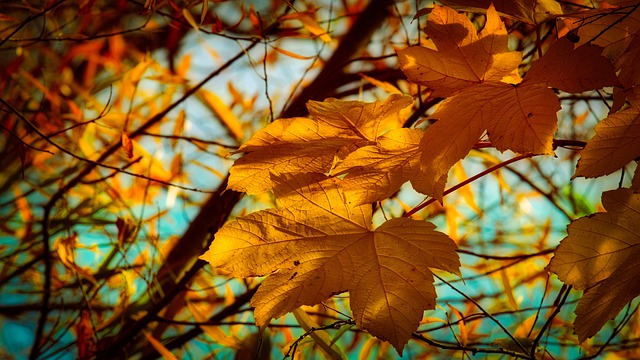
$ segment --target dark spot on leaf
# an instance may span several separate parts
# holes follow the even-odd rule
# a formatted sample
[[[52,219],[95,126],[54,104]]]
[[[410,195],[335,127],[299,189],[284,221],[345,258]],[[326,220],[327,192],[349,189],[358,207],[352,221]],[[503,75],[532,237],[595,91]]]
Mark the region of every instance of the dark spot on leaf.
[[[294,266],[296,266],[300,265],[300,261],[296,260],[293,261]]]
[[[570,31],[566,36],[569,41],[573,43],[578,43],[580,40],[580,36],[574,31]]]
[[[527,118],[532,118],[533,116],[533,114],[532,113],[528,113],[527,116]]]
[[[297,272],[294,272],[290,278],[289,277],[289,281],[296,277],[297,276]]]

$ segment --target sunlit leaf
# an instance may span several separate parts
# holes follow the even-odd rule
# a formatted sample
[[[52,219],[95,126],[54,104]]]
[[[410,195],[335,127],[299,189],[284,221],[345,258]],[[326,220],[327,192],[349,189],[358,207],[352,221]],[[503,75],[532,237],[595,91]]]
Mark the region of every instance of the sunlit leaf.
[[[402,70],[407,76],[409,80],[426,86],[434,90],[432,97],[448,96],[473,85],[488,81],[499,81],[517,68],[522,59],[522,53],[509,51],[507,33],[504,24],[499,18],[492,6],[487,11],[487,21],[483,30],[478,34],[470,20],[465,16],[449,8],[435,5],[434,10],[429,16],[425,30],[437,48],[436,50],[418,46],[405,49],[398,52],[398,59]]]
[[[331,169],[335,159],[343,158],[356,148],[374,143],[378,137],[388,130],[403,126],[397,113],[413,103],[410,97],[392,94],[383,102],[366,103],[357,101],[339,101],[335,99],[329,99],[323,102],[310,101],[307,106],[314,119],[300,118],[279,119],[254,134],[252,138],[242,145],[238,151],[244,153],[243,157],[237,160],[231,170],[228,188],[249,193],[258,193],[271,189],[271,174],[277,175],[296,172],[307,173],[326,173]]]
[[[177,360],[178,358],[159,341],[155,338],[149,333],[145,331],[143,331],[143,333],[147,340],[158,353],[166,360]]]
[[[241,123],[231,109],[214,93],[203,89],[200,89],[197,93],[198,97],[207,108],[221,121],[223,125],[236,140],[242,140],[244,136]]]
[[[459,264],[454,242],[445,235],[435,231],[435,226],[427,222],[404,218],[391,219],[373,231],[371,223],[371,207],[367,205],[352,207],[340,189],[337,180],[318,176],[275,177],[276,185],[274,190],[280,209],[255,212],[226,225],[218,232],[210,248],[201,258],[234,276],[240,277],[268,275],[252,300],[257,325],[265,327],[272,318],[277,318],[303,305],[313,305],[345,290],[350,293],[350,305],[357,325],[374,335],[391,343],[399,353],[419,325],[423,310],[434,308],[436,295],[430,268],[436,268],[459,274]]]
[[[552,144],[557,125],[556,113],[560,108],[558,99],[551,89],[541,84],[524,84],[517,86],[500,83],[485,83],[471,87],[444,101],[432,116],[437,122],[428,128],[420,144],[421,154],[420,171],[425,175],[412,182],[415,190],[441,199],[449,169],[458,161],[464,158],[486,130],[493,145],[500,151],[510,150],[523,153],[553,154]]]

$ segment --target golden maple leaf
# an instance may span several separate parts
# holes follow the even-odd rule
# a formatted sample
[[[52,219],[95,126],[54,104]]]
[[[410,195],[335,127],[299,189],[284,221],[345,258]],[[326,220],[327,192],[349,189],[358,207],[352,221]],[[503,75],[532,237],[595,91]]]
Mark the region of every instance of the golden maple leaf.
[[[577,333],[580,343],[595,335],[607,321],[615,317],[624,305],[640,294],[640,226],[640,194],[635,194],[630,188],[604,192],[601,200],[607,212],[581,218],[571,223],[568,228],[568,236],[561,241],[547,269],[556,274],[561,280],[577,289],[585,291],[575,311],[577,316],[573,329]]]
[[[392,93],[384,102],[365,103],[358,101],[342,101],[335,99],[328,99],[323,102],[310,101],[307,106],[313,119],[299,117],[277,120],[253,135],[238,151],[245,154],[235,162],[230,171],[229,189],[254,194],[272,189],[271,174],[278,175],[290,173],[327,173],[333,165],[336,158],[342,158],[355,149],[375,142],[378,137],[388,130],[403,126],[397,112],[413,104],[411,97]]]
[[[389,341],[400,353],[414,331],[418,328],[424,310],[434,309],[436,296],[431,267],[460,275],[455,243],[446,235],[436,231],[434,225],[427,222],[405,218],[392,219],[372,230],[371,205],[353,206],[340,188],[339,180],[318,174],[300,174],[295,176],[273,176],[274,190],[279,208],[255,212],[227,224],[218,231],[210,248],[201,258],[236,277],[263,276],[268,275],[251,301],[255,309],[256,324],[264,328],[272,318],[279,317],[303,305],[314,305],[336,294],[348,291],[350,295],[350,304],[356,324],[378,338]]]
[[[552,44],[545,55],[533,63],[522,81],[514,85],[499,81],[518,67],[520,56],[508,55],[506,33],[502,30],[504,26],[491,6],[487,11],[487,24],[477,38],[471,22],[451,9],[436,6],[427,23],[426,31],[438,47],[438,51],[425,49],[417,56],[418,47],[408,53],[401,51],[398,57],[409,80],[433,87],[435,96],[449,96],[429,118],[437,122],[429,127],[419,145],[420,159],[417,173],[410,176],[414,188],[419,192],[441,199],[449,169],[458,161],[464,158],[486,131],[494,147],[501,151],[510,150],[521,153],[553,155],[553,136],[557,127],[556,113],[560,108],[559,100],[550,87],[569,92],[578,92],[619,85],[611,63],[600,54],[602,48],[588,44],[577,46],[564,37]],[[455,68],[460,65],[467,70],[455,70],[455,77],[442,72],[450,64]],[[476,42],[485,45],[473,47]],[[439,78],[433,74],[445,74]]]

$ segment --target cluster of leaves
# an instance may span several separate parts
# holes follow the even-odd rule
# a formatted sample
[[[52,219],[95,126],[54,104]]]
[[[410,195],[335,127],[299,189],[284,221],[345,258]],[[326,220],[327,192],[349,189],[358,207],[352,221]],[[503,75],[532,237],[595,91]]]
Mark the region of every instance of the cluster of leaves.
[[[626,358],[640,356],[637,267],[640,175],[620,180],[619,189],[602,194],[603,212],[571,222],[566,239],[566,223],[594,212],[602,187],[615,188],[604,175],[621,173],[640,156],[638,79],[640,11],[636,1],[534,1],[446,0],[419,10],[414,1],[371,0],[268,2],[93,0],[21,0],[3,3],[0,18],[0,335],[0,357],[31,358],[266,358],[272,356],[347,358],[391,357],[395,352],[413,357],[446,358],[486,353],[528,358],[572,357],[582,350],[594,357],[606,351]],[[590,198],[584,183],[598,193]],[[566,329],[573,323],[578,340]],[[627,304],[627,311],[608,323]]]
[[[400,354],[422,317],[422,311],[434,308],[435,296],[430,268],[444,270],[460,275],[455,243],[426,222],[404,218],[390,219],[372,231],[370,203],[385,200],[409,180],[417,191],[441,201],[450,168],[472,150],[485,134],[495,149],[533,155],[553,155],[559,100],[553,89],[570,94],[618,86],[629,96],[630,107],[603,120],[582,153],[575,176],[595,177],[610,174],[639,156],[638,102],[634,94],[635,78],[618,79],[615,72],[634,73],[635,61],[616,66],[601,53],[608,44],[598,45],[586,33],[595,24],[576,25],[579,43],[564,35],[551,43],[540,58],[528,64],[524,77],[519,77],[523,53],[509,50],[507,29],[492,4],[487,8],[485,25],[479,33],[466,15],[435,4],[424,29],[430,43],[398,51],[399,65],[410,81],[429,88],[429,96],[446,98],[428,118],[432,123],[425,131],[403,127],[402,112],[413,103],[412,98],[394,93],[383,102],[366,103],[333,99],[307,104],[312,118],[281,118],[259,131],[237,150],[245,154],[232,167],[228,188],[253,194],[273,189],[279,209],[255,212],[222,227],[203,259],[237,277],[269,275],[252,300],[257,324],[263,328],[272,320],[303,305],[313,305],[348,290],[355,323],[375,336],[390,342]],[[578,306],[575,330],[581,342],[594,335],[631,300],[640,294],[636,257],[639,250],[638,186],[631,190],[623,189],[603,195],[606,213],[571,223],[568,237],[560,244],[548,268],[567,284],[586,291]],[[635,57],[636,47],[624,49],[622,57]],[[637,16],[637,6],[627,9],[631,17]]]

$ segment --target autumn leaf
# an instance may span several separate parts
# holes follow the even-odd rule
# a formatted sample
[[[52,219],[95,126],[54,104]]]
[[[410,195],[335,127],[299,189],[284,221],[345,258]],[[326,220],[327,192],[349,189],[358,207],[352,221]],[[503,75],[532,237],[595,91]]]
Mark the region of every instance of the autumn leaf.
[[[530,152],[538,154],[553,154],[552,145],[554,133],[557,127],[556,113],[560,108],[558,99],[551,89],[541,84],[529,84],[521,86],[514,86],[502,83],[486,83],[471,87],[444,101],[432,116],[437,122],[428,128],[420,144],[421,155],[420,168],[423,176],[416,176],[412,184],[417,191],[441,199],[449,169],[458,161],[464,158],[486,130],[493,145],[500,151],[511,150],[523,153]]]
[[[441,0],[440,3],[449,6],[472,12],[481,12],[488,8],[490,5],[495,6],[496,10],[505,16],[535,24],[539,24],[544,22],[550,17],[554,15],[562,15],[562,10],[559,3],[554,0]]]
[[[361,147],[351,153],[338,165],[333,170],[332,175],[337,176],[347,174],[342,180],[341,185],[344,191],[353,202],[357,205],[379,201],[387,198],[400,189],[401,185],[415,176],[421,176],[417,171],[419,167],[420,155],[418,146],[423,135],[422,130],[401,128],[392,130],[379,137],[376,144]]]
[[[596,45],[585,44],[578,47],[566,37],[562,37],[552,44],[544,56],[533,63],[531,68],[527,73],[527,80],[534,83],[542,83],[566,92],[577,93],[602,88],[608,86],[620,86],[612,65],[605,57],[601,56],[602,48]]]
[[[640,230],[640,194],[634,194],[630,188],[604,192],[601,200],[607,212],[581,218],[568,225],[568,235],[560,243],[547,269],[556,274],[563,282],[585,292],[575,311],[577,316],[573,328],[581,342],[595,335],[609,319],[613,319],[626,304],[640,294]]]
[[[624,110],[613,114],[601,121],[595,128],[595,136],[588,141],[586,146],[581,152],[581,157],[578,161],[575,176],[576,177],[580,176],[588,178],[597,177],[610,174],[620,169],[633,160],[640,156],[640,106],[634,102],[630,107]]]
[[[483,30],[478,35],[469,18],[449,8],[436,5],[430,15],[426,24],[425,31],[437,48],[437,50],[419,46],[407,48],[398,52],[398,59],[402,70],[407,76],[410,81],[426,86],[434,90],[432,97],[442,97],[451,95],[467,87],[487,81],[499,81],[504,77],[512,73],[519,66],[523,55],[519,52],[512,52],[508,50],[508,39],[506,29],[493,7],[489,7],[487,11],[487,20]]]
[[[133,145],[132,141],[125,132],[122,132],[121,138],[122,144],[122,148],[125,154],[128,159],[132,159],[133,157]]]
[[[553,155],[553,136],[557,128],[556,112],[560,109],[559,100],[549,85],[568,92],[581,92],[619,84],[611,65],[600,53],[600,48],[594,45],[585,45],[577,47],[567,39],[561,37],[540,60],[535,61],[521,83],[513,85],[495,81],[490,81],[468,86],[446,99],[429,118],[438,122],[428,128],[420,144],[421,157],[419,174],[412,183],[416,191],[441,199],[449,169],[458,161],[464,158],[486,131],[494,147],[501,151],[511,150],[515,152]],[[454,26],[450,25],[452,32],[457,30]]]
[[[405,218],[391,219],[374,230],[371,223],[371,205],[352,206],[339,186],[339,180],[315,174],[293,176],[273,176],[274,190],[279,208],[255,212],[226,225],[218,231],[210,248],[201,258],[236,277],[263,276],[268,275],[251,301],[257,326],[265,327],[271,319],[279,317],[304,305],[314,305],[336,294],[348,291],[350,295],[350,305],[357,325],[379,338],[390,342],[399,354],[421,321],[423,310],[434,309],[436,294],[430,267],[459,274],[459,263],[455,243],[445,235],[434,230],[435,226],[427,222]]]
[[[238,151],[245,154],[236,161],[230,171],[229,189],[253,194],[263,192],[272,188],[271,174],[278,175],[290,173],[327,173],[333,166],[334,160],[346,157],[349,153],[359,147],[374,143],[378,137],[388,130],[402,126],[402,121],[398,115],[399,111],[413,104],[413,100],[407,96],[392,94],[383,102],[366,103],[358,101],[341,101],[334,99],[329,99],[323,102],[310,101],[307,106],[314,119],[302,118],[279,119],[254,134]]]

